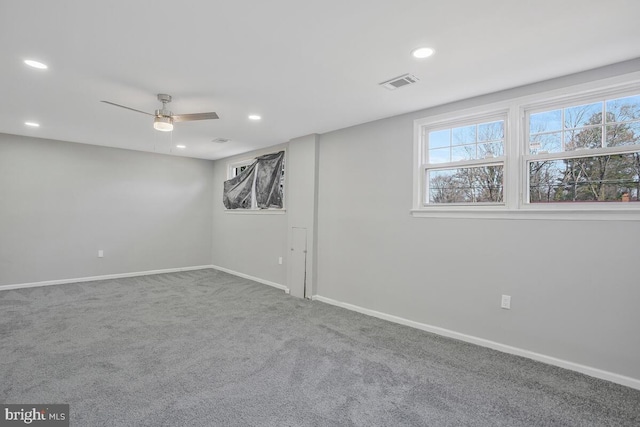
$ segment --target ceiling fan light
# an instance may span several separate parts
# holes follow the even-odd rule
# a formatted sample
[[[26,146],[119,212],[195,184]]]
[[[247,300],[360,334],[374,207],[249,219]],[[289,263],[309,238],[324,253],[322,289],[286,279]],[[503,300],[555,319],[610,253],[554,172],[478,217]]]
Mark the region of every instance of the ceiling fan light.
[[[159,131],[168,132],[173,130],[173,121],[171,117],[156,116],[154,120],[154,129],[155,129]]]

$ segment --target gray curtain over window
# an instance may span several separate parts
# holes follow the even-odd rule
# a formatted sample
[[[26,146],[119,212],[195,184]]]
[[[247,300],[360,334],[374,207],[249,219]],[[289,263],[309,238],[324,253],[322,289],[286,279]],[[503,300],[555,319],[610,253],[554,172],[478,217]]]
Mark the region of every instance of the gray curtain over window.
[[[280,185],[284,161],[284,151],[281,152],[269,154],[257,157],[255,161],[243,171],[235,177],[224,182],[224,186],[223,203],[227,209],[251,209],[253,197],[255,197],[257,207],[261,209],[274,208],[283,208],[282,193]],[[253,191],[255,181],[255,196]]]

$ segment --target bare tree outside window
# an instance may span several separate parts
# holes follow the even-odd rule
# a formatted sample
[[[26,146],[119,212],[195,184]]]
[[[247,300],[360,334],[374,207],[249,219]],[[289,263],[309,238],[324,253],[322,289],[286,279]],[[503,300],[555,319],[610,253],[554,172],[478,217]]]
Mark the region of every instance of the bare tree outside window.
[[[640,154],[638,146],[640,142],[640,95],[606,101],[534,114],[530,115],[530,150],[532,154],[563,153],[572,153],[571,157],[559,158],[538,161],[534,160],[529,163],[529,201],[533,203],[566,202],[604,202],[637,201],[640,193]],[[628,146],[630,153],[598,153],[611,148]],[[584,155],[575,155],[584,152]]]
[[[429,132],[427,141],[428,163],[426,170],[426,184],[427,193],[425,199],[429,204],[460,204],[499,203],[503,202],[504,165],[501,159],[504,155],[504,119],[494,121],[436,130]],[[474,165],[467,165],[471,161]]]

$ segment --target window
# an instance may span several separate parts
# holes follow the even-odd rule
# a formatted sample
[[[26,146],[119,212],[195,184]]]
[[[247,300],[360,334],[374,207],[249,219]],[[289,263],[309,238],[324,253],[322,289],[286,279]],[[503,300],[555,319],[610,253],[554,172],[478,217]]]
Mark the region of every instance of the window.
[[[567,88],[525,96],[414,121],[414,183],[412,215],[428,217],[563,219],[615,219],[640,220],[640,103],[640,72],[576,86],[573,94],[567,94]]]
[[[256,160],[256,158],[251,158],[229,164],[227,178],[230,179],[235,177],[252,165]],[[285,157],[282,160],[282,166],[280,178],[280,188],[283,195],[284,195],[285,169]]]
[[[236,162],[228,165],[228,179],[224,182],[223,203],[227,210],[240,211],[284,211],[284,184],[285,174],[284,169],[285,151],[274,153],[266,154]]]
[[[640,189],[640,95],[630,95],[540,111],[527,112],[529,154],[527,158],[528,182],[528,203],[615,202],[637,202]]]
[[[505,118],[503,114],[463,122],[447,122],[434,125],[426,125],[422,128],[423,136],[421,149],[423,156],[421,164],[424,193],[420,199],[423,206],[452,204],[459,205],[471,204],[500,205],[504,200],[505,132]]]
[[[252,159],[250,160],[241,162],[230,165],[229,168],[228,179],[233,178],[237,176],[242,172],[248,168],[255,160],[256,159]]]

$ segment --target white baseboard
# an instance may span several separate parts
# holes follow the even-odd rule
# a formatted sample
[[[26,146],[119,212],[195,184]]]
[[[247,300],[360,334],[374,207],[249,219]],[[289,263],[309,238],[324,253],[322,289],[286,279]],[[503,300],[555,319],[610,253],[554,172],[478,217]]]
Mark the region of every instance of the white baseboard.
[[[287,287],[281,284],[245,274],[239,272],[215,265],[212,265],[208,267],[224,272],[243,278],[271,286],[284,291],[286,294],[290,294],[290,289]]]
[[[443,336],[456,339],[503,352],[531,359],[570,370],[575,371],[594,377],[640,390],[640,380],[595,368],[541,354],[477,337],[464,334],[450,330],[414,321],[388,314],[368,309],[317,295],[314,295],[311,299],[389,321],[422,330]]]
[[[183,267],[167,269],[136,272],[113,274],[97,276],[86,277],[65,279],[27,283],[4,285],[0,285],[0,291],[5,290],[17,289],[35,287],[55,285],[71,283],[86,282],[111,279],[131,277],[150,275],[168,273],[184,271],[188,271],[215,268],[210,265],[199,266]]]
[[[223,267],[211,265],[196,266],[184,267],[136,272],[113,274],[97,276],[64,279],[16,284],[0,285],[0,291],[6,290],[46,286],[63,284],[95,281],[140,276],[196,270],[207,269],[214,269],[274,287],[283,291],[288,294],[290,293],[289,288],[283,285],[256,277],[234,271]]]
[[[311,299],[389,321],[451,338],[456,339],[511,354],[516,355],[563,368],[575,371],[591,376],[640,390],[640,379],[633,378],[538,353],[473,336],[464,334],[443,328],[414,321],[321,296],[315,294]],[[196,266],[105,275],[17,284],[0,285],[0,291],[6,290],[74,283],[168,273],[206,269],[214,269],[274,287],[289,294],[290,289],[283,285],[215,265]]]

